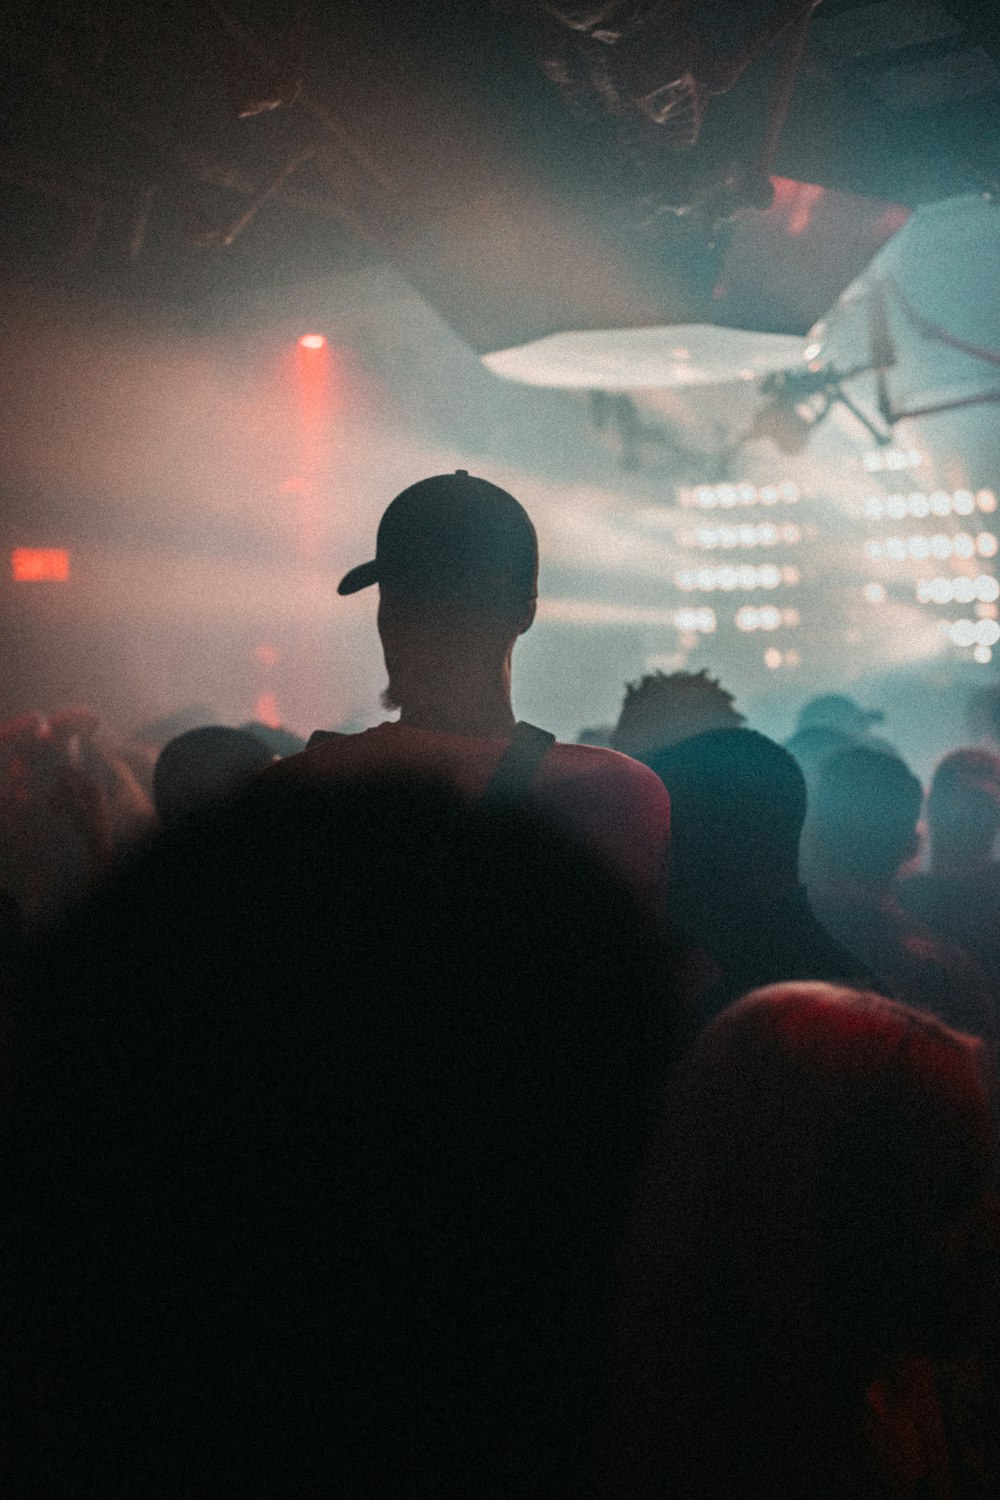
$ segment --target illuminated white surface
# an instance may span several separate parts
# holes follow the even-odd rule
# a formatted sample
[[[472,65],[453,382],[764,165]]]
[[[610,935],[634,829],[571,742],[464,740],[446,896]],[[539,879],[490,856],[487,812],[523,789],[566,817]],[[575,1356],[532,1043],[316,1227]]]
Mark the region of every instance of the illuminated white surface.
[[[806,358],[845,371],[867,365],[872,358],[873,315],[877,317],[879,288],[884,289],[884,308],[889,338],[896,363],[888,378],[894,401],[903,406],[963,399],[980,392],[1000,391],[1000,365],[928,334],[920,319],[944,331],[952,339],[1000,358],[1000,206],[979,195],[968,195],[921,206],[877,254],[861,276],[848,286],[826,317],[811,330]],[[900,454],[886,453],[882,461],[866,459],[869,469],[907,467],[919,456],[903,443]],[[897,295],[897,289],[905,298],[912,316]]]
[[[482,356],[483,365],[500,378],[539,387],[602,390],[666,389],[710,385],[755,378],[796,364],[802,358],[803,342],[799,337],[753,333],[704,325],[685,325],[642,329],[558,333],[528,344]]]

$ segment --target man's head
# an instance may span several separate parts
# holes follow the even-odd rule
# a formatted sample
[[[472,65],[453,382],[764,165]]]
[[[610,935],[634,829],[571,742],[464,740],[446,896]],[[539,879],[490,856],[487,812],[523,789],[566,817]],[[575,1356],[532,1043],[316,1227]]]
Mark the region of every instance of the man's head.
[[[741,727],[745,717],[735,709],[733,696],[704,670],[697,672],[679,671],[669,675],[659,672],[648,674],[635,683],[628,684],[619,719],[611,740],[613,748],[648,763],[657,752],[691,737],[710,731]]]
[[[879,710],[865,710],[852,698],[839,694],[829,694],[810,699],[800,712],[797,724],[797,732],[818,727],[840,731],[854,738],[860,738],[868,734],[874,725],[884,721],[885,715]]]
[[[719,918],[741,917],[798,884],[799,841],[806,811],[806,782],[793,757],[777,743],[754,731],[737,728],[717,730],[691,737],[650,758],[650,764],[667,787],[671,800],[671,910],[677,921],[699,938],[706,939]]]
[[[878,748],[857,744],[839,752],[829,761],[816,785],[812,801],[811,831],[826,873],[881,889],[890,885],[900,866],[915,855],[918,847],[917,829],[923,797],[921,782],[898,755]]]
[[[844,731],[821,725],[815,725],[804,729],[799,729],[785,743],[785,747],[795,759],[805,777],[807,789],[811,789],[832,757],[855,742],[854,737]]]
[[[375,559],[351,570],[341,581],[338,592],[348,595],[377,582],[380,590],[379,625],[389,678],[386,702],[399,707],[400,694],[414,677],[438,670],[458,652],[466,659],[479,654],[503,656],[533,621],[537,597],[538,547],[534,525],[517,499],[498,486],[460,470],[453,474],[433,476],[411,485],[392,501],[379,523]]]
[[[1000,756],[986,749],[959,749],[944,757],[935,770],[927,802],[927,818],[931,844],[932,869],[943,863],[956,873],[964,866],[977,867],[989,859],[1000,827]]]

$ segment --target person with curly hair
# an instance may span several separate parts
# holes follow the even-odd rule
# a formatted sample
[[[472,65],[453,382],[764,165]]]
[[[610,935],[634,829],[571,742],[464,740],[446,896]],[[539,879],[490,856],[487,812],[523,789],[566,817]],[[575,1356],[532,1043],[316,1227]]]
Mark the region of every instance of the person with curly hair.
[[[669,675],[659,671],[643,676],[639,681],[628,684],[620,715],[611,740],[612,748],[647,763],[656,753],[691,737],[714,730],[740,728],[746,719],[734,706],[734,697],[703,669],[698,672],[678,671]]]

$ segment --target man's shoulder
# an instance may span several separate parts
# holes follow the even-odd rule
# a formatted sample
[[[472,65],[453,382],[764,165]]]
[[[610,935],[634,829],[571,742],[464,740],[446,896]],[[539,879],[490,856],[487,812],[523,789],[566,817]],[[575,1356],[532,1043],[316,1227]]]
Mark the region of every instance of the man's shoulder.
[[[548,768],[543,761],[542,781],[573,784],[594,792],[601,791],[606,799],[616,798],[633,803],[640,803],[653,811],[669,809],[669,796],[663,783],[657,775],[642,763],[617,751],[602,747],[556,742],[550,753]]]
[[[608,748],[598,746],[557,741],[552,748],[552,754],[566,770],[580,775],[607,778],[650,788],[657,788],[666,795],[666,790],[660,778],[644,764],[621,752]]]

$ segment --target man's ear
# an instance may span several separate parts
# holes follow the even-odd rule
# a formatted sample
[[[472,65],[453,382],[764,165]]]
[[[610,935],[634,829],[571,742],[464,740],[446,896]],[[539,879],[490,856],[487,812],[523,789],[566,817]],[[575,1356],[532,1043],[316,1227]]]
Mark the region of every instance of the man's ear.
[[[537,599],[532,599],[518,627],[518,635],[523,634],[529,629],[535,620],[537,609]]]

